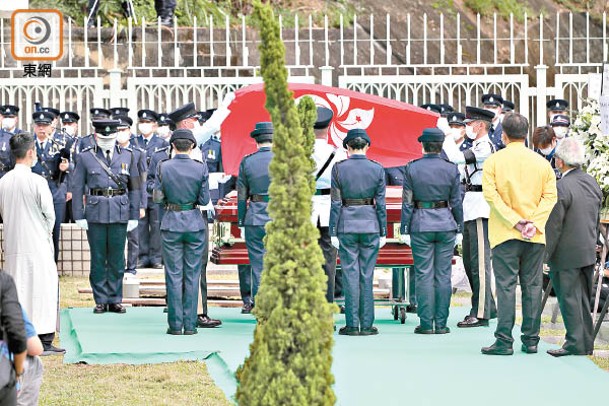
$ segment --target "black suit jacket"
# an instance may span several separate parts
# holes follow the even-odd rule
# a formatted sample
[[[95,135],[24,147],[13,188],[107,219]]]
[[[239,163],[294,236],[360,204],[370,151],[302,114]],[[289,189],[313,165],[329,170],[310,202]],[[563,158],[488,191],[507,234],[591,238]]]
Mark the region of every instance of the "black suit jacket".
[[[580,169],[574,169],[568,173],[557,182],[558,200],[551,213],[546,225],[546,261],[554,269],[569,269],[578,268],[594,264],[596,260],[596,244],[599,232],[599,214],[602,201],[602,193],[595,179]]]

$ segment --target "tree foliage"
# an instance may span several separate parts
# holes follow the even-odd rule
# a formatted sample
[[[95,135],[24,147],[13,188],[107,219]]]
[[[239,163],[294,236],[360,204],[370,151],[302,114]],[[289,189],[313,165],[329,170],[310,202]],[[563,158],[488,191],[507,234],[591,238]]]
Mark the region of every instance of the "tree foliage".
[[[236,397],[240,405],[331,405],[336,402],[332,386],[334,379],[331,373],[333,334],[333,306],[325,301],[326,278],[322,269],[323,256],[317,243],[318,231],[310,221],[311,203],[314,181],[312,174],[314,167],[310,157],[314,143],[312,128],[315,117],[315,106],[310,98],[301,102],[300,115],[287,84],[287,71],[285,67],[285,49],[280,37],[278,24],[270,7],[256,2],[254,15],[261,33],[261,72],[265,83],[266,105],[274,125],[274,156],[270,168],[271,178],[269,212],[272,221],[267,224],[266,251],[260,288],[256,298],[255,315],[258,323],[254,333],[254,341],[250,347],[250,355],[237,373],[239,384]]]

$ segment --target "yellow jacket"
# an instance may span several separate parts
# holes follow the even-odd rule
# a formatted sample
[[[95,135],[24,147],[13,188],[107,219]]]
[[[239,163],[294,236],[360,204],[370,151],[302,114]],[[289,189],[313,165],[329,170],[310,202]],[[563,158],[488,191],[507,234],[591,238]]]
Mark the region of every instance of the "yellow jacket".
[[[493,154],[485,161],[482,180],[483,194],[491,209],[489,221],[489,241],[492,248],[506,241],[514,239],[526,241],[514,227],[522,219],[532,221],[537,229],[537,234],[528,242],[545,244],[545,225],[552,209],[557,200],[557,193],[555,173],[548,161],[538,154],[527,148],[523,142],[510,142],[505,148]]]

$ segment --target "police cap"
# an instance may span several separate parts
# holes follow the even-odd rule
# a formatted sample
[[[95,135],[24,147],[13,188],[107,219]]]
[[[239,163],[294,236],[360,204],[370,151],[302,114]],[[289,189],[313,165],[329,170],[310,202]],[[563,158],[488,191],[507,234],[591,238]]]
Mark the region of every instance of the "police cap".
[[[570,125],[570,120],[569,116],[558,114],[560,115],[555,115],[552,120],[551,125],[553,127],[560,126],[569,127]]]
[[[137,114],[140,121],[152,121],[157,122],[158,120],[158,114],[152,110],[142,109],[143,110],[139,110]]]
[[[255,129],[249,135],[257,141],[255,142],[267,141],[271,141],[274,130],[272,122],[259,122],[255,124]]]
[[[351,140],[359,137],[367,141],[369,146],[370,144],[371,146],[371,142],[370,138],[365,129],[352,129],[348,131],[346,136],[343,140],[343,146],[346,150],[347,148],[347,143]]]
[[[0,114],[6,117],[9,117],[16,116],[20,109],[18,106],[12,105],[4,105],[0,107]]]
[[[131,127],[133,124],[133,120],[129,117],[126,115],[117,115],[112,117],[114,118],[113,119],[118,121],[121,123],[117,126],[120,128]]]
[[[515,106],[516,105],[512,102],[508,100],[504,100],[503,103],[502,112],[507,113],[507,112],[511,112],[514,110]]]
[[[177,124],[179,122],[192,117],[199,117],[195,107],[194,103],[189,103],[185,105],[173,111],[173,112],[169,113],[169,117],[173,122]]]
[[[50,112],[50,113],[54,114],[55,117],[58,117],[60,114],[60,110],[50,107],[42,107],[42,111],[46,112]]]
[[[447,104],[440,104],[439,106],[441,109],[441,115],[446,116],[451,113],[454,112],[454,108],[451,105]]]
[[[418,142],[443,142],[445,138],[445,135],[443,131],[436,127],[431,128],[427,128],[423,130],[422,134],[418,138]]]
[[[442,109],[439,105],[435,104],[424,104],[420,106],[420,107],[429,111],[432,111],[441,114],[442,110]]]
[[[176,129],[172,134],[170,139],[170,143],[172,143],[177,140],[182,139],[191,141],[194,144],[196,144],[196,140],[191,130],[187,129]]]
[[[52,113],[47,111],[41,111],[33,113],[32,118],[35,124],[51,124],[53,120],[54,120],[56,116]]]
[[[471,106],[466,106],[466,117],[463,123],[468,123],[474,121],[483,121],[492,122],[493,118],[495,117],[495,113],[487,110]]]
[[[552,99],[546,103],[547,109],[550,111],[564,111],[568,108],[569,104],[567,100],[561,99]]]
[[[501,106],[503,103],[503,99],[501,95],[489,93],[490,94],[484,94],[482,97],[482,104],[485,105],[491,105],[497,107]]]
[[[159,126],[163,126],[170,125],[172,122],[167,113],[159,113],[158,124]]]
[[[90,108],[90,113],[92,117],[92,119],[99,119],[108,118],[111,116],[111,112],[109,110],[102,108]]]
[[[447,115],[447,120],[449,125],[456,125],[465,126],[465,121],[464,123],[465,118],[465,114],[458,112],[452,112]]]
[[[126,107],[112,107],[114,108],[110,108],[110,109],[112,116],[124,116],[129,114],[130,109]]]
[[[323,129],[329,126],[334,114],[332,110],[325,107],[317,107],[317,118],[313,128],[318,129]]]
[[[121,122],[117,120],[107,119],[99,119],[92,122],[93,126],[95,129],[95,133],[102,137],[112,138],[116,137],[117,128],[120,126]]]
[[[60,115],[61,121],[64,123],[74,123],[79,121],[80,117],[77,113],[73,112],[65,111],[67,112],[61,112]]]

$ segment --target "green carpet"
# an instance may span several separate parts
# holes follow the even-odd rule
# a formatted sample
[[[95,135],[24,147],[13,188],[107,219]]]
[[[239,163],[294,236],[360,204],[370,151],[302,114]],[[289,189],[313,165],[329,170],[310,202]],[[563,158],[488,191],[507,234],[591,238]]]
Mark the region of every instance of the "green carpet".
[[[336,380],[335,389],[339,405],[460,405],[553,405],[596,404],[605,399],[604,393],[609,381],[609,374],[599,368],[586,357],[565,357],[557,359],[545,354],[545,350],[556,347],[540,342],[540,353],[535,355],[522,354],[517,338],[515,356],[497,357],[480,355],[480,348],[493,342],[494,323],[488,328],[456,329],[456,322],[464,317],[467,308],[451,308],[451,334],[427,336],[414,334],[413,329],[418,323],[416,316],[410,315],[404,326],[393,320],[387,308],[378,308],[376,312],[379,335],[371,337],[349,337],[335,335],[333,372]],[[70,309],[62,312],[61,343],[68,351],[64,359],[66,363],[83,362],[99,364],[110,363],[152,363],[191,359],[205,359],[210,373],[229,398],[234,396],[236,385],[233,373],[247,355],[255,323],[253,316],[241,315],[238,309],[213,308],[212,315],[223,320],[223,327],[215,329],[200,329],[197,336],[166,336],[166,316],[160,308],[134,308],[124,315],[108,314],[94,315],[91,309]],[[344,324],[344,318],[337,316],[338,327]],[[515,328],[515,338],[520,335]]]

